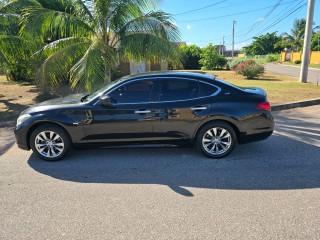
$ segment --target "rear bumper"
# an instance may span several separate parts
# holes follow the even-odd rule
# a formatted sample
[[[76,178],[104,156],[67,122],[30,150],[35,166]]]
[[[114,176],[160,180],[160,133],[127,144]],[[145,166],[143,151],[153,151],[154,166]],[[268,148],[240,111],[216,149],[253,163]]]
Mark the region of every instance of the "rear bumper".
[[[261,114],[256,116],[249,120],[246,124],[241,126],[245,126],[244,131],[240,132],[238,142],[240,144],[248,143],[252,142],[265,140],[271,136],[274,130],[275,122],[274,124],[274,119],[271,113],[272,112],[265,112]]]
[[[240,143],[238,144],[243,144],[253,142],[260,141],[264,140],[268,138],[272,135],[273,131],[270,131],[266,132],[260,133],[248,135],[241,135],[238,141]]]

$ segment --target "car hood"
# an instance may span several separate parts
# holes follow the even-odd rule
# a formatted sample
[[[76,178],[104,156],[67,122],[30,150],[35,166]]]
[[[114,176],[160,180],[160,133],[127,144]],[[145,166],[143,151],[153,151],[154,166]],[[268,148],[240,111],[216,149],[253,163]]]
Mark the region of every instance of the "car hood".
[[[21,114],[25,114],[29,113],[40,112],[48,110],[62,109],[67,108],[78,105],[82,105],[81,98],[85,96],[87,94],[74,94],[68,96],[54,99],[42,102],[31,107],[22,112]]]

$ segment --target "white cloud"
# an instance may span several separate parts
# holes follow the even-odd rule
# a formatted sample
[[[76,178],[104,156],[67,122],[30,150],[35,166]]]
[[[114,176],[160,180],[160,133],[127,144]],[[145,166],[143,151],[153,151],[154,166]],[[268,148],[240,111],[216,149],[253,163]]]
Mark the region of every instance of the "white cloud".
[[[188,24],[186,27],[187,30],[191,30],[192,26]]]

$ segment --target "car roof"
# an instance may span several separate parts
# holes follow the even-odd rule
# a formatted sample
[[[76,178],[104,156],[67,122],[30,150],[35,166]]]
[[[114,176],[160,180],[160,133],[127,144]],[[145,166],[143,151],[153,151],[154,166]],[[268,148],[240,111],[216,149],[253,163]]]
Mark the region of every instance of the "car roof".
[[[132,80],[138,79],[142,79],[146,77],[152,77],[156,78],[167,77],[173,77],[190,78],[205,81],[209,83],[213,83],[218,86],[221,87],[229,89],[237,90],[241,90],[242,91],[240,87],[237,86],[227,82],[220,79],[217,79],[215,75],[206,72],[198,71],[160,71],[158,72],[148,72],[125,76],[125,77],[121,78],[119,82],[126,82]]]
[[[199,79],[199,78],[203,79],[214,80],[215,78],[216,77],[212,74],[206,73],[207,72],[196,71],[198,72],[190,71],[163,71],[159,72],[151,72],[141,73],[129,76],[125,79],[132,79],[144,77],[151,77],[149,76],[156,77],[178,77],[195,78]]]

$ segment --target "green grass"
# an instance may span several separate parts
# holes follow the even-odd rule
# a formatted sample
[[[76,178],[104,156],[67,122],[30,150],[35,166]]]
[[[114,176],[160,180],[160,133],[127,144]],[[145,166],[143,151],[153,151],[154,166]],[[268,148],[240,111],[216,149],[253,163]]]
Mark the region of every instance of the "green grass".
[[[266,74],[260,77],[260,79],[248,80],[241,76],[237,75],[232,71],[206,71],[212,73],[218,78],[231,83],[238,86],[245,87],[258,87],[262,88],[266,91],[268,95],[268,99],[273,105],[294,102],[306,100],[316,99],[320,99],[320,87],[317,86],[310,83],[301,83],[297,80],[291,77],[283,76],[272,74]]]

